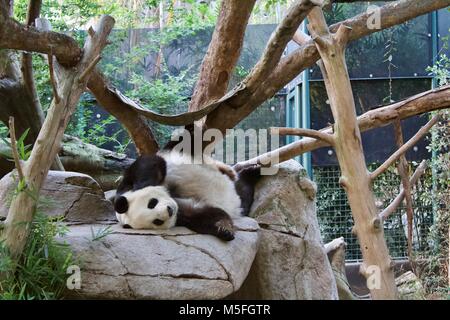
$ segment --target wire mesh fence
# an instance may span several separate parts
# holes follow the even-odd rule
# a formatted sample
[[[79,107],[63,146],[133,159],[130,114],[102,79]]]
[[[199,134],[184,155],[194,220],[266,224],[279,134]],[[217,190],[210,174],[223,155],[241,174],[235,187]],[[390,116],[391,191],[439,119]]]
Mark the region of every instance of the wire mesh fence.
[[[357,238],[352,232],[353,220],[345,191],[339,185],[340,170],[338,166],[315,167],[313,169],[314,180],[318,186],[317,209],[320,228],[325,243],[343,235],[347,244],[346,255],[346,260],[354,262],[363,260]],[[433,209],[431,204],[424,199],[429,199],[429,194],[432,190],[430,182],[431,170],[428,170],[414,188],[413,196],[414,212],[413,235],[413,248],[416,253],[428,249],[427,235],[433,222]],[[392,259],[404,259],[407,255],[407,223],[405,206],[401,205],[384,223],[385,236]],[[398,195],[401,182],[395,168],[391,168],[378,178],[374,185],[374,191],[377,207],[382,210]],[[415,169],[416,163],[410,163],[411,170]],[[375,167],[375,164],[368,167]]]

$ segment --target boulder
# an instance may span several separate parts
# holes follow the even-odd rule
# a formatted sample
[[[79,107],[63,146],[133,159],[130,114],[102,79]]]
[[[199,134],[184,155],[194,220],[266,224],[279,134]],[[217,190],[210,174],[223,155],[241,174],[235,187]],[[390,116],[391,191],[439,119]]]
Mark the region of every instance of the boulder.
[[[316,212],[315,200],[316,188],[315,184],[308,179],[306,173],[298,163],[292,160],[279,165],[279,169],[277,175],[265,176],[258,182],[250,215],[257,220],[261,228],[260,233],[260,246],[251,270],[248,277],[239,291],[230,297],[240,299],[338,299],[336,283],[321,238]]]
[[[107,201],[102,190],[98,184],[92,177],[80,173],[64,171],[50,171],[41,190],[38,207],[38,211],[53,217],[64,217],[66,222],[70,224],[75,223],[92,223],[106,221],[116,221],[113,207],[110,201]],[[6,217],[18,181],[15,171],[4,176],[0,181],[0,216]]]
[[[72,247],[80,264],[81,272],[81,289],[67,290],[66,294],[67,298],[115,299],[221,299],[231,294],[240,288],[250,269],[258,247],[258,226],[254,219],[242,218],[236,221],[237,230],[233,241],[225,242],[209,235],[199,235],[183,227],[178,227],[162,231],[125,229],[117,225],[112,226],[102,225],[72,225],[68,234],[61,239]]]

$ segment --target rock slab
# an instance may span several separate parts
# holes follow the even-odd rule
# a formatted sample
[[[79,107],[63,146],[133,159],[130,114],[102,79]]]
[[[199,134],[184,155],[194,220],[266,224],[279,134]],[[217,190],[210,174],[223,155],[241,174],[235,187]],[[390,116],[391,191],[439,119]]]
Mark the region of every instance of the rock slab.
[[[124,229],[117,225],[112,226],[102,225],[74,225],[70,227],[70,232],[61,240],[72,247],[80,264],[81,272],[81,288],[66,292],[68,298],[112,299],[221,299],[231,294],[240,288],[250,269],[258,248],[258,225],[253,219],[243,218],[236,221],[237,230],[233,241],[225,242],[209,235],[200,235],[182,227],[161,231]]]
[[[91,223],[108,221],[112,222],[116,220],[111,202],[106,200],[103,191],[95,180],[87,175],[79,173],[66,171],[49,171],[48,175],[45,181],[40,194],[38,207],[38,211],[53,217],[63,217],[67,223]],[[0,179],[0,216],[6,217],[18,180],[14,171]]]

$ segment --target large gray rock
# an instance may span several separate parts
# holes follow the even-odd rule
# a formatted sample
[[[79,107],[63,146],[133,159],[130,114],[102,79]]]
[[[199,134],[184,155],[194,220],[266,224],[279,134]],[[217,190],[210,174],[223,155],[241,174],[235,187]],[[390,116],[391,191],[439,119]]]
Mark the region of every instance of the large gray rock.
[[[258,183],[251,212],[251,216],[257,220],[261,228],[260,246],[253,265],[248,277],[238,292],[230,297],[244,299],[338,299],[338,295],[334,276],[323,246],[316,214],[315,198],[316,190],[315,184],[308,179],[305,172],[297,162],[292,160],[279,165],[278,174],[271,176],[266,176]]]
[[[74,225],[70,227],[70,232],[62,239],[72,247],[81,264],[81,289],[66,292],[69,298],[135,299],[221,299],[231,294],[240,288],[250,269],[258,247],[258,224],[251,218],[243,218],[235,222],[237,229],[234,241],[226,242],[209,235],[200,235],[180,226],[166,231],[124,229],[117,225],[111,226],[108,233],[105,225]],[[95,240],[96,235],[107,235]]]
[[[106,221],[116,221],[113,207],[110,201],[106,200],[103,192],[98,184],[94,179],[87,175],[75,172],[61,171],[50,171],[45,181],[40,194],[38,208],[39,211],[53,217],[64,217],[66,222],[71,223],[90,223]],[[0,216],[6,217],[18,181],[15,171],[3,177],[0,181]]]

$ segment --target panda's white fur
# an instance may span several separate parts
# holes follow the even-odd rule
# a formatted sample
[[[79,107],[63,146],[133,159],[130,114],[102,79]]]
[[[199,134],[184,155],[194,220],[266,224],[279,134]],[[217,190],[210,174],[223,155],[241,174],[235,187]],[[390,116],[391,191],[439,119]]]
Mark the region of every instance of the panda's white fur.
[[[175,188],[178,197],[183,198],[188,198],[194,200],[201,205],[207,205],[219,208],[225,211],[233,218],[241,217],[241,200],[236,191],[233,181],[227,176],[222,173],[214,163],[212,159],[204,157],[204,163],[200,164],[192,164],[191,157],[182,155],[174,151],[170,152],[161,152],[158,154],[166,160],[167,168],[167,175],[164,184],[167,188]]]
[[[162,186],[150,186],[138,190],[125,192],[122,196],[126,197],[128,201],[128,209],[126,213],[116,213],[118,221],[123,225],[128,225],[135,229],[169,229],[175,225],[178,208],[177,201],[188,201],[195,207],[209,206],[222,209],[233,218],[241,217],[241,200],[235,189],[234,183],[228,176],[223,174],[210,158],[204,159],[207,163],[193,164],[191,156],[186,156],[174,151],[164,151],[157,154],[166,161],[167,173]],[[152,197],[158,200],[158,205],[152,209],[147,206]],[[168,190],[176,190],[177,200],[171,197]],[[165,221],[160,226],[154,223],[155,219]],[[168,206],[173,209],[173,215],[169,216]]]
[[[176,214],[178,210],[178,206],[175,200],[170,196],[165,187],[161,186],[151,186],[135,191],[128,191],[122,195],[128,199],[128,212],[124,214],[115,213],[118,220],[122,225],[128,225],[134,229],[168,229],[174,226],[176,222]],[[157,199],[158,202],[154,208],[148,208],[148,204],[151,199]],[[160,225],[154,223],[155,219],[165,222]],[[170,216],[168,207],[172,209],[172,213]]]

